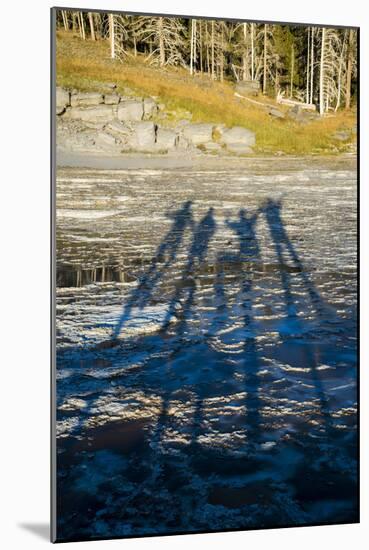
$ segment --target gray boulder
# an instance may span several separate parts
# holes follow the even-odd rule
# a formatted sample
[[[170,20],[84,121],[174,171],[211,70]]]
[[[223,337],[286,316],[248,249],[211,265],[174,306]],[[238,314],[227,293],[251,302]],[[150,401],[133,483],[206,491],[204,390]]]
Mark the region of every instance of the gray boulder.
[[[260,82],[255,80],[245,80],[247,81],[242,81],[237,83],[235,90],[238,94],[245,96],[251,96],[249,95],[257,96],[260,92]]]
[[[59,132],[58,130],[57,137],[57,147],[63,149],[74,151],[82,151],[80,152],[93,151],[95,148],[95,141],[96,133],[94,130],[87,129],[77,132],[69,133]]]
[[[304,105],[294,105],[287,113],[288,117],[298,123],[302,124],[306,124],[315,119],[319,118],[319,114],[315,111],[311,109],[306,109]]]
[[[99,106],[81,107],[75,107],[67,110],[66,114],[64,116],[70,119],[75,120],[82,120],[88,122],[108,122],[113,120],[115,116],[115,113],[112,106],[106,105],[97,105]]]
[[[118,104],[120,100],[120,96],[118,94],[114,93],[110,94],[105,94],[104,97],[104,103],[107,105],[114,105]]]
[[[157,114],[158,110],[158,106],[154,99],[150,98],[145,98],[143,101],[143,116],[144,120],[148,120],[150,119]]]
[[[130,149],[145,151],[151,151],[155,149],[155,126],[153,122],[147,121],[141,121],[136,123],[133,127],[133,133],[129,140],[128,145]]]
[[[141,121],[144,113],[143,108],[143,102],[135,100],[125,100],[118,103],[117,115],[118,119],[122,121]]]
[[[95,92],[91,92],[85,93],[79,92],[75,94],[72,94],[71,99],[71,107],[83,106],[87,106],[98,105],[103,103],[103,95],[99,93]]]
[[[176,145],[176,138],[177,140],[176,132],[168,129],[158,128],[156,135],[156,145],[157,149],[162,150],[167,150],[174,149]]]
[[[116,120],[114,120],[105,126],[105,130],[111,134],[120,138],[125,137],[126,137],[132,134],[132,130],[131,127],[124,124],[123,123]]]
[[[237,126],[223,132],[219,141],[225,145],[226,145],[227,149],[231,150],[230,147],[235,149],[234,145],[235,146],[251,147],[255,145],[255,133],[245,128]]]
[[[339,141],[346,141],[350,139],[350,134],[348,131],[342,130],[341,130],[332,135],[332,138]]]
[[[269,110],[269,115],[270,115],[274,118],[281,119],[285,119],[285,113],[275,108],[273,108]]]
[[[70,92],[60,87],[56,87],[56,114],[59,115],[65,112],[66,107],[70,106]]]
[[[94,140],[97,147],[104,150],[105,151],[112,151],[116,150],[117,146],[117,141],[114,137],[109,134],[105,132],[98,132]]]
[[[199,123],[195,124],[189,124],[183,127],[183,136],[191,143],[196,146],[207,143],[207,142],[212,141],[212,134],[214,125],[205,123]]]

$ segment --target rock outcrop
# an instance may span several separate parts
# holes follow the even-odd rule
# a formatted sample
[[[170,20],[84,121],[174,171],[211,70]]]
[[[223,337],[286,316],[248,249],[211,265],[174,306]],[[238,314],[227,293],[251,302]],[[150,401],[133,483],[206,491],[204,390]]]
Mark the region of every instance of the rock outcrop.
[[[60,115],[65,112],[66,108],[71,105],[70,104],[70,92],[59,87],[57,87],[56,90],[56,115]]]
[[[154,99],[150,98],[144,98],[143,101],[143,117],[145,120],[150,119],[158,113],[158,106]]]
[[[63,117],[68,119],[85,121],[88,122],[108,122],[112,120],[117,117],[111,105],[100,104],[102,105],[87,106],[83,107],[78,106],[67,110]]]
[[[136,123],[132,126],[133,132],[131,138],[130,144],[129,148],[133,150],[150,152],[154,150],[155,146],[156,131],[156,127],[152,121],[141,121]]]
[[[260,92],[260,82],[257,80],[247,80],[245,81],[241,81],[236,84],[235,89],[236,93],[237,93],[244,96],[257,96]]]
[[[284,112],[280,110],[275,108],[271,108],[268,112],[270,113],[268,114],[274,118],[279,119],[285,119],[285,114]]]
[[[99,93],[91,92],[85,93],[80,92],[71,95],[71,107],[76,107],[87,106],[98,105],[104,103],[104,99],[103,95]]]
[[[233,128],[223,131],[220,138],[220,142],[225,145],[228,150],[229,151],[236,154],[247,154],[252,152],[252,148],[255,144],[255,136],[254,132],[242,127],[233,127]]]
[[[143,100],[135,100],[129,99],[123,101],[118,104],[117,111],[117,116],[118,120],[125,121],[142,121],[144,113],[143,106]]]
[[[159,116],[164,106],[159,106],[154,98],[121,97],[113,87],[109,87],[106,94],[95,92],[72,92],[57,87],[56,99],[57,129],[57,146],[62,149],[72,151],[76,150],[88,153],[107,153],[116,155],[126,152],[158,153],[195,151],[217,154],[249,154],[255,144],[255,134],[246,128],[239,127],[227,128],[223,124],[193,123],[186,119],[180,120],[175,127],[161,127],[163,118]]]
[[[307,109],[302,105],[297,105],[297,104],[290,108],[287,114],[289,118],[301,124],[306,124],[318,118],[319,118],[319,114],[315,110],[311,109]]]
[[[184,126],[183,131],[183,136],[192,144],[196,146],[205,144],[212,141],[212,134],[214,126],[213,124],[201,123],[196,123],[194,124],[188,124]]]
[[[173,150],[176,146],[176,142],[178,138],[176,133],[174,130],[161,128],[157,128],[156,139],[156,149],[159,151],[168,151]]]

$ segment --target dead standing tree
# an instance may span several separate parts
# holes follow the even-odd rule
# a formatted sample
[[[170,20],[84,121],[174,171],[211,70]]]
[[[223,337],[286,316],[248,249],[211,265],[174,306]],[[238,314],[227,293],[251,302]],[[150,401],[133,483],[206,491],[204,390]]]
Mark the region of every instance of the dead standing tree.
[[[339,91],[338,86],[338,76],[341,70],[340,63],[340,53],[342,49],[342,44],[338,30],[330,28],[322,27],[320,35],[320,52],[319,75],[319,112],[322,117],[332,106],[332,102],[337,101]]]
[[[356,59],[354,54],[355,48],[355,40],[356,34],[353,29],[350,29],[349,32],[347,53],[347,57],[346,80],[345,105],[346,110],[350,108],[351,98],[351,85],[353,69],[355,67],[356,69],[355,63]]]
[[[179,65],[186,66],[185,56],[184,53],[186,49],[186,36],[185,27],[182,20],[178,18],[160,17],[149,17],[143,16],[136,19],[135,34],[136,38],[144,43],[149,45],[151,51],[146,60],[153,64],[158,64],[162,67],[166,65]]]
[[[94,42],[96,40],[94,26],[93,16],[92,12],[88,12],[88,17],[90,29],[91,37],[91,38]]]

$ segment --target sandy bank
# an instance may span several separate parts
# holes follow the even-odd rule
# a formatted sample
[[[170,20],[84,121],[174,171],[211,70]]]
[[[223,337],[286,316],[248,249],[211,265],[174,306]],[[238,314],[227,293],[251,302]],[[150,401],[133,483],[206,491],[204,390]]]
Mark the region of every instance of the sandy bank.
[[[264,157],[252,155],[246,157],[206,155],[201,154],[161,155],[132,153],[118,156],[96,155],[81,153],[72,153],[68,151],[57,150],[56,163],[58,167],[68,167],[102,169],[161,169],[202,168],[207,169],[260,168],[272,169],[283,166],[284,169],[300,169],[327,166],[338,169],[356,169],[356,155],[344,154],[337,156],[272,156]]]

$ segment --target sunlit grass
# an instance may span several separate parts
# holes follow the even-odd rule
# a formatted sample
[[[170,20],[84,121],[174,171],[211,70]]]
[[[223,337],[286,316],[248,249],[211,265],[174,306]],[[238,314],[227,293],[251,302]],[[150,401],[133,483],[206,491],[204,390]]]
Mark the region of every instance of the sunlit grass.
[[[185,110],[191,112],[193,121],[222,123],[229,127],[237,125],[246,127],[256,133],[257,152],[282,152],[288,154],[308,154],[312,153],[327,154],[336,153],[347,149],[347,145],[357,138],[351,131],[356,122],[356,114],[354,110],[346,112],[342,111],[333,116],[325,117],[303,125],[288,119],[282,120],[271,118],[266,109],[236,97],[231,82],[213,82],[205,75],[190,76],[185,69],[167,68],[163,70],[148,65],[142,55],[128,57],[124,63],[110,58],[109,45],[106,41],[81,40],[78,36],[69,32],[57,31],[57,85],[84,91],[100,89],[105,83],[114,82],[117,86],[117,91],[122,95],[138,94],[155,96],[172,112],[172,116],[161,124],[172,124],[182,117]],[[332,138],[333,134],[342,129],[349,130],[350,136],[349,142],[338,142]],[[274,99],[260,96],[257,100],[264,103],[275,104]],[[284,109],[278,105],[278,109]]]

